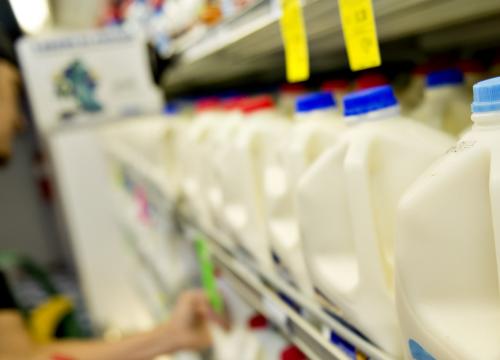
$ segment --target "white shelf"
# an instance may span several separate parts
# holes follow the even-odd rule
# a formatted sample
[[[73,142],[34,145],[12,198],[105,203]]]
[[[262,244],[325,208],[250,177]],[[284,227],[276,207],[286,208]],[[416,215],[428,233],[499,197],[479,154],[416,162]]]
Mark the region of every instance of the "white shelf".
[[[279,25],[280,12],[277,8],[277,0],[262,0],[239,16],[223,23],[184,43],[179,48],[176,62],[163,79],[163,84],[167,89],[176,90],[188,89],[192,87],[214,84],[251,75],[255,76],[284,78],[283,53]],[[500,14],[500,2],[496,0],[479,0],[472,3],[468,0],[373,0],[379,39],[381,43],[414,35],[424,37],[431,31]],[[304,13],[309,43],[312,71],[319,71],[333,68],[346,64],[343,39],[336,0],[303,0]],[[460,29],[456,29],[452,38],[463,36]],[[444,46],[451,38],[447,36],[439,39]],[[496,36],[490,26],[491,36]],[[425,46],[426,41],[420,41],[421,46]],[[484,36],[484,31],[477,35]]]
[[[180,216],[182,225],[186,233],[188,239],[192,239],[200,233],[209,240],[211,252],[217,266],[222,270],[224,277],[241,297],[251,306],[268,317],[284,334],[291,341],[297,346],[311,359],[336,359],[340,360],[349,359],[347,355],[328,340],[323,333],[324,328],[331,329],[366,355],[371,359],[386,360],[394,360],[394,358],[372,344],[335,318],[331,316],[316,303],[308,298],[273,274],[261,271],[247,258],[237,251],[225,248],[221,243],[228,243],[222,239],[226,236],[220,233],[216,234],[208,232],[195,225],[186,216]],[[299,313],[277,295],[284,294],[302,309],[302,314]]]

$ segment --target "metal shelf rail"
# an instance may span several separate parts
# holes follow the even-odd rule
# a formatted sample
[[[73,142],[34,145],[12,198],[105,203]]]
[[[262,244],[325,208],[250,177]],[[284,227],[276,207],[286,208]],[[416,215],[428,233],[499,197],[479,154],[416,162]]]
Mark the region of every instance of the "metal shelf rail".
[[[259,0],[251,8],[207,31],[200,37],[196,37],[190,41],[181,41],[183,45],[177,47],[177,61],[163,79],[163,85],[170,91],[178,91],[240,78],[250,74],[257,74],[262,77],[284,75],[284,63],[279,24],[280,14],[278,0]],[[381,43],[416,35],[421,40],[416,42],[424,47],[430,34],[439,44],[431,44],[433,48],[447,45],[451,36],[436,36],[435,31],[456,25],[500,15],[500,2],[496,0],[478,0],[471,6],[470,0],[448,0],[444,1],[424,0],[372,0],[376,18],[378,38]],[[346,65],[346,56],[342,52],[344,45],[337,4],[336,0],[302,0],[310,53],[312,72],[332,69]],[[476,33],[479,39],[484,39],[484,29],[478,31],[468,28],[468,35]],[[404,48],[405,54],[414,55],[415,49]],[[463,35],[460,27],[453,30],[459,38]],[[494,33],[489,26],[489,33]]]
[[[223,245],[229,243],[226,235],[220,232],[208,231],[196,224],[184,215],[178,215],[180,223],[188,240],[192,240],[201,235],[209,241],[209,246],[216,265],[221,269],[225,279],[239,294],[248,304],[268,317],[274,325],[278,327],[288,339],[301,349],[310,359],[336,359],[341,360],[350,359],[340,348],[331,343],[325,332],[331,330],[346,340],[371,359],[386,360],[394,360],[394,358],[366,340],[355,331],[327,313],[323,308],[303,295],[297,290],[273,274],[261,271],[247,256],[235,249],[230,249]],[[293,301],[294,308],[282,298],[283,294]],[[300,307],[300,312],[295,307]]]

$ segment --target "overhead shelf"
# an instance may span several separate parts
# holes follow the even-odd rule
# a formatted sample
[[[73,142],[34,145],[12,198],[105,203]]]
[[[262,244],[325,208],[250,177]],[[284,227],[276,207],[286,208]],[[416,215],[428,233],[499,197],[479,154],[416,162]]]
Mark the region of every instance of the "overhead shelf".
[[[261,0],[238,16],[196,36],[187,36],[189,41],[181,39],[177,46],[176,60],[163,79],[163,85],[170,91],[176,92],[214,84],[222,83],[251,75],[263,78],[284,78],[284,59],[279,24],[280,13],[277,0]],[[424,37],[440,29],[453,28],[454,25],[500,16],[500,2],[496,0],[480,0],[473,3],[468,0],[373,0],[379,40],[382,44],[395,40],[411,36],[424,36],[423,44],[430,43],[434,48],[440,45]],[[347,64],[338,9],[336,0],[303,0],[303,7],[308,37],[312,72],[337,68]],[[457,37],[442,36],[437,38],[443,45]],[[491,36],[497,36],[492,29],[489,25]],[[475,30],[469,28],[468,35]],[[485,31],[481,31],[481,36],[485,37]]]
[[[321,306],[303,295],[297,290],[273,274],[261,271],[244,253],[226,246],[230,241],[225,234],[210,232],[202,229],[184,216],[180,216],[180,223],[186,234],[187,238],[192,240],[202,235],[209,240],[210,250],[216,264],[223,274],[224,278],[239,295],[245,301],[256,310],[268,317],[281,331],[287,338],[297,346],[312,360],[333,359],[344,360],[351,359],[341,349],[330,342],[324,331],[333,331],[369,358],[380,360],[395,360],[391,356],[375,346],[337,318],[332,316]],[[284,300],[283,295],[293,302],[292,306]]]

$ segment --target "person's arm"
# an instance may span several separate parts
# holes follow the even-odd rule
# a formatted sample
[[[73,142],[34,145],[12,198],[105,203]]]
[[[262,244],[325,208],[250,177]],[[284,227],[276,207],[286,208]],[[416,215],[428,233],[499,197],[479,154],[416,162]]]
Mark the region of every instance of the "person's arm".
[[[27,333],[25,329],[21,327],[20,317],[14,327],[12,323],[3,327],[0,316],[0,338],[5,334],[11,334],[11,342],[6,341],[2,350],[2,343],[0,339],[0,359],[9,359],[50,360],[60,358],[75,360],[149,360],[159,355],[171,353],[181,350],[201,350],[209,347],[212,341],[208,327],[209,321],[215,321],[227,328],[226,321],[213,313],[204,293],[198,289],[184,293],[179,299],[170,319],[167,323],[147,332],[113,342],[99,341],[59,341],[48,345],[38,346],[26,346]],[[10,344],[20,344],[13,348]],[[16,334],[11,330],[16,329]]]
[[[25,325],[20,313],[16,310],[12,309],[0,309],[0,359],[5,360],[15,360],[28,359],[32,352],[32,341],[25,327]]]
[[[159,355],[173,353],[183,348],[174,324],[168,324],[157,328],[151,331],[128,337],[118,341],[61,341],[41,347],[35,349],[29,360],[50,360],[58,358],[72,360],[145,360],[152,359]]]
[[[10,158],[12,143],[16,130],[21,126],[21,113],[19,104],[20,78],[19,74],[16,68],[9,62],[0,58],[0,160]]]

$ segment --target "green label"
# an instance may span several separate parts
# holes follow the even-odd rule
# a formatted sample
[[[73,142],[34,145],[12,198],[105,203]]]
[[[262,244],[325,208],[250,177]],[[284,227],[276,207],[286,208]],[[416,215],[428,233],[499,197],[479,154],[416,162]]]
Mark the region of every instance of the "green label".
[[[207,241],[202,235],[198,235],[195,241],[195,245],[198,258],[201,269],[201,274],[202,282],[205,292],[209,299],[210,303],[215,311],[220,314],[223,312],[223,301],[221,296],[218,290],[214,270],[214,266],[211,258],[210,253],[208,246]]]

